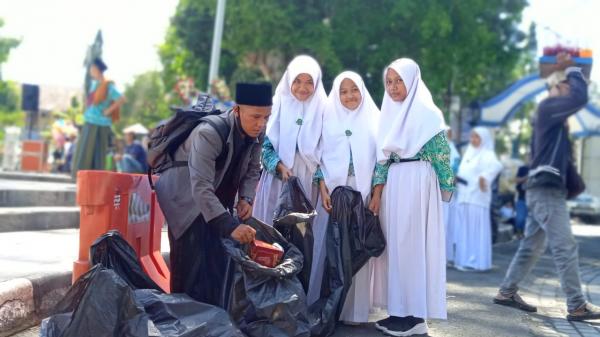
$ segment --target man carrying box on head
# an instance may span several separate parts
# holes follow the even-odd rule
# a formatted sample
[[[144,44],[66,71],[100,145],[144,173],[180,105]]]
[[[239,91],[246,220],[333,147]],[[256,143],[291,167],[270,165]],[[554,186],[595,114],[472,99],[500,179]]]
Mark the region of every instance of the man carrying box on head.
[[[568,321],[579,321],[600,319],[600,307],[587,302],[582,290],[579,265],[578,245],[572,233],[566,199],[582,192],[585,185],[575,170],[568,130],[567,119],[586,105],[588,101],[588,87],[580,69],[572,66],[573,62],[567,54],[558,54],[557,59],[556,70],[560,71],[564,70],[565,79],[559,79],[559,73],[552,76],[553,83],[549,83],[549,97],[540,102],[535,116],[531,148],[530,169],[527,181],[526,203],[529,212],[523,237],[493,303],[514,307],[529,312],[536,312],[538,308],[525,302],[518,293],[520,283],[531,271],[539,258],[549,246],[560,280],[562,289],[567,298]]]
[[[220,115],[206,117],[210,121],[200,123],[177,149],[174,160],[179,163],[187,161],[187,165],[175,166],[163,172],[156,185],[157,197],[168,224],[169,230],[171,273],[171,292],[184,293],[201,302],[219,305],[221,289],[224,282],[226,263],[225,253],[221,245],[221,238],[231,237],[241,243],[248,243],[254,240],[256,232],[249,226],[240,223],[234,215],[234,206],[241,221],[247,220],[252,215],[252,204],[260,174],[261,145],[266,124],[271,113],[272,89],[270,84],[239,84],[236,89],[236,105],[230,110]]]

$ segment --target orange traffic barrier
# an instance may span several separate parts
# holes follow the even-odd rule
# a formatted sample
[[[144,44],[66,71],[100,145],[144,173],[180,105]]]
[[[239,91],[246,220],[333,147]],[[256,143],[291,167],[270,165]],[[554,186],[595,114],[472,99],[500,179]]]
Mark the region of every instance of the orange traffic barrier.
[[[73,275],[73,283],[90,268],[90,247],[97,238],[110,230],[117,229],[134,248],[144,271],[166,292],[170,292],[170,273],[161,253],[161,233],[165,218],[158,204],[155,193],[151,188],[146,175],[117,173],[105,171],[79,171],[77,177],[77,203],[81,206],[80,221],[80,240],[78,260],[74,262]]]

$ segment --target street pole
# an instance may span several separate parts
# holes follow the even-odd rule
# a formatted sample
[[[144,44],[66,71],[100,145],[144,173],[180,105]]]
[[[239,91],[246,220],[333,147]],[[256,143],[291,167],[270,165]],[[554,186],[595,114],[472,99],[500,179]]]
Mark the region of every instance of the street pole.
[[[211,86],[211,82],[218,77],[219,62],[221,47],[223,29],[224,19],[226,0],[217,0],[217,8],[216,12],[214,30],[212,46],[208,81],[207,92],[210,93]]]

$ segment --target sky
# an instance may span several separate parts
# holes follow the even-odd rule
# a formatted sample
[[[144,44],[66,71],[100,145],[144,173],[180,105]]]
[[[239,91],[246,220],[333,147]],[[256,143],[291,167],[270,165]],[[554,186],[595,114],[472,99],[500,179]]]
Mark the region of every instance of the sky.
[[[0,31],[0,36],[18,37],[22,40],[21,45],[12,51],[8,61],[2,68],[3,79],[13,80],[17,82],[70,87],[80,87],[83,80],[83,61],[88,45],[92,43],[98,29],[102,30],[104,39],[103,56],[109,67],[107,74],[121,89],[127,83],[131,83],[136,75],[149,70],[159,70],[161,66],[156,47],[163,42],[170,18],[174,13],[178,0],[105,0],[101,1],[81,0],[0,0],[0,17],[4,19],[5,25]],[[524,11],[522,27],[525,31],[531,21],[538,23],[538,40],[540,52],[544,45],[565,44],[570,43],[591,49],[600,56],[600,27],[595,27],[600,7],[600,0],[530,0],[530,6]],[[597,83],[600,79],[600,66],[594,66],[592,78]]]

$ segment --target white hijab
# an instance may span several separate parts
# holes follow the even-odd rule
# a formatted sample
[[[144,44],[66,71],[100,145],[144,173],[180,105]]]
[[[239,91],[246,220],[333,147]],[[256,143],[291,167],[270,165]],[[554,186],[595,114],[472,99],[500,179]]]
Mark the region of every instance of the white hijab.
[[[266,135],[273,145],[284,165],[292,169],[297,149],[312,173],[316,170],[320,157],[318,144],[322,129],[323,113],[327,98],[322,82],[320,66],[315,59],[306,55],[299,55],[291,61],[277,87],[273,99],[272,116],[267,124]],[[296,99],[291,91],[292,84],[298,75],[304,73],[308,74],[312,77],[314,84],[314,94],[303,102]],[[302,118],[302,125],[297,125],[297,119]]]
[[[421,78],[419,66],[413,60],[406,58],[401,58],[390,64],[384,71],[384,82],[388,69],[393,69],[400,75],[407,90],[407,98],[402,102],[395,102],[386,91],[383,98],[378,135],[378,148],[377,159],[381,162],[386,161],[393,152],[405,159],[414,157],[430,139],[446,128],[443,115],[439,108],[434,103],[430,92]]]
[[[327,187],[332,191],[339,186],[347,185],[348,171],[350,160],[350,153],[352,153],[353,163],[358,191],[362,193],[363,201],[367,198],[371,190],[372,176],[376,162],[376,129],[378,125],[380,112],[366,88],[361,76],[355,72],[345,71],[336,77],[329,95],[324,119],[321,146],[323,150],[321,162],[321,167]],[[358,107],[354,110],[349,110],[342,105],[340,98],[340,85],[345,78],[353,81],[360,91],[362,99]],[[350,136],[346,136],[346,130],[351,132]]]
[[[469,144],[466,150],[458,170],[457,176],[467,181],[467,185],[458,184],[460,190],[459,198],[464,202],[489,206],[491,198],[491,184],[502,169],[502,165],[496,155],[494,148],[494,137],[488,128],[480,127],[476,127],[471,131],[480,136],[481,143],[477,148]],[[482,192],[479,187],[479,177],[485,178],[488,184],[488,188],[486,192]]]

